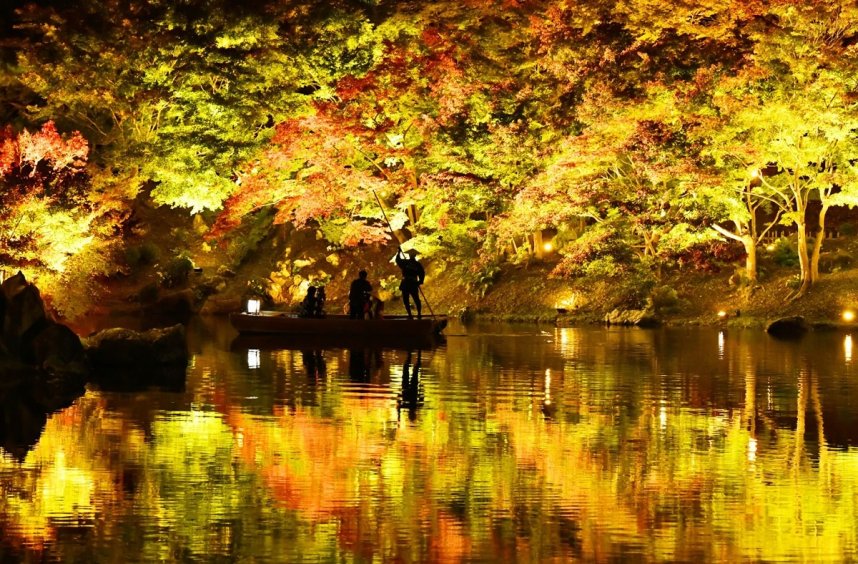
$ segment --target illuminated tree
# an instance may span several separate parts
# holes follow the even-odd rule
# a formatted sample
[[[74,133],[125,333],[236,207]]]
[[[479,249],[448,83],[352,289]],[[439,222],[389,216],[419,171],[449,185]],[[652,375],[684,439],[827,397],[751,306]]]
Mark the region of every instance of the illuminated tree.
[[[845,84],[855,84],[855,71],[838,63],[854,49],[847,40],[858,28],[856,14],[835,3],[813,7],[788,4],[774,10],[774,24],[754,28],[756,43],[753,63],[734,77],[724,76],[715,86],[713,101],[721,120],[709,138],[720,162],[732,157],[737,172],[775,168],[776,173],[759,175],[765,199],[775,204],[783,219],[796,227],[802,284],[795,295],[805,293],[819,278],[818,263],[825,232],[825,217],[830,206],[858,204],[858,177],[853,163],[858,153],[856,103]],[[821,206],[812,250],[808,246],[807,220],[808,202],[818,196]],[[820,9],[829,15],[820,18]]]
[[[358,205],[373,201],[372,191],[381,192],[385,186],[383,180],[373,175],[373,165],[357,147],[347,134],[323,118],[309,117],[279,124],[272,145],[248,171],[239,175],[239,187],[226,202],[213,231],[213,235],[219,235],[236,227],[248,215],[268,206],[275,209],[274,224],[289,222],[300,228],[312,221],[320,222],[342,218],[351,219],[351,211]],[[345,229],[343,238],[334,242],[352,246],[362,241],[367,243],[384,240],[386,231],[386,226],[367,226],[353,221],[353,229]]]
[[[99,147],[94,174],[118,178],[120,182],[102,182],[132,198],[144,182],[153,181],[155,202],[197,210],[217,208],[232,189],[236,168],[269,140],[275,118],[304,100],[302,76],[310,74],[297,58],[281,50],[277,21],[261,12],[203,0],[178,6],[151,3],[131,6],[85,2],[68,9],[28,7],[20,11],[23,42],[19,50],[19,80],[44,99],[44,103],[29,109],[35,118],[61,116]]]
[[[87,197],[85,191],[87,178],[84,169],[89,151],[88,142],[77,132],[64,136],[58,132],[53,122],[47,122],[40,130],[32,133],[26,130],[16,134],[9,126],[0,132],[0,263],[7,267],[19,268],[28,266],[43,267],[53,271],[61,271],[67,259],[77,253],[91,241],[90,225],[95,218],[94,207]]]

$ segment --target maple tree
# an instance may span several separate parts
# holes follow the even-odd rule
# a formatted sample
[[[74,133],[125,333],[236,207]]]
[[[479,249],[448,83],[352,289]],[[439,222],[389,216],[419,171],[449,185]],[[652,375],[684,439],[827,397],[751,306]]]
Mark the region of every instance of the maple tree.
[[[78,132],[61,136],[53,122],[46,122],[39,131],[31,132],[26,130],[16,133],[8,126],[0,131],[0,264],[9,269],[30,266],[44,267],[56,271],[61,270],[68,257],[78,252],[90,241],[89,226],[94,218],[93,209],[83,189],[86,181],[85,166],[89,151],[88,143]]]
[[[155,203],[218,214],[211,236],[234,237],[248,220],[317,228],[337,246],[387,242],[388,236],[376,195],[388,211],[398,240],[473,270],[495,268],[508,248],[536,250],[543,229],[557,230],[564,260],[558,274],[587,267],[618,272],[627,257],[657,276],[663,265],[716,235],[742,243],[747,279],[756,280],[756,246],[776,222],[793,224],[797,232],[803,292],[817,280],[828,209],[855,203],[854,62],[855,10],[835,2],[707,2],[695,4],[635,3],[473,0],[459,4],[418,2],[328,3],[292,1],[239,7],[217,0],[127,5],[86,1],[72,8],[61,4],[24,6],[15,11],[14,32],[3,46],[4,81],[0,86],[4,119],[31,128],[52,119],[89,140],[90,199],[105,202],[119,214],[142,189],[150,190]],[[821,201],[812,247],[807,244],[808,201]],[[750,171],[766,172],[749,181]]]
[[[774,218],[795,226],[802,282],[795,295],[803,295],[819,278],[819,258],[825,235],[825,220],[828,209],[833,206],[858,204],[854,161],[858,152],[855,116],[856,104],[843,83],[854,79],[854,73],[837,62],[853,49],[845,38],[855,34],[857,20],[854,13],[840,9],[839,5],[827,5],[830,17],[820,19],[818,10],[826,7],[824,3],[813,9],[791,3],[774,10],[775,24],[755,31],[756,42],[753,63],[734,76],[725,74],[713,82],[711,103],[719,117],[705,127],[711,147],[709,152],[720,165],[731,164],[734,178],[755,171],[767,171],[752,182],[745,180],[743,226],[736,234],[743,238],[749,257],[764,231],[755,235],[750,222],[756,218],[755,210],[763,203],[774,208]],[[813,198],[821,203],[812,248],[808,247],[808,205]]]

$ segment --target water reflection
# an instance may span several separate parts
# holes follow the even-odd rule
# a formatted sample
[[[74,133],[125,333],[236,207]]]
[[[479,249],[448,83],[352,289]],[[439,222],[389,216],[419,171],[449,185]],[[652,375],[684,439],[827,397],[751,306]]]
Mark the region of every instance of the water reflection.
[[[361,349],[349,349],[349,376],[352,382],[359,383],[380,383],[384,363],[380,349],[374,349],[365,348]]]
[[[302,361],[308,381],[316,383],[323,382],[326,378],[326,363],[324,357],[324,352],[321,350],[306,350],[301,351]]]
[[[260,349],[247,349],[247,368],[251,370],[257,369],[261,367],[260,353]]]
[[[341,349],[259,350],[259,364],[251,369],[247,349],[231,351],[218,325],[193,344],[195,359],[183,388],[118,392],[93,390],[47,416],[42,434],[21,457],[0,457],[0,547],[15,558],[102,561],[517,561],[837,561],[858,559],[858,410],[851,401],[858,387],[842,334],[809,334],[802,342],[776,342],[757,332],[685,330],[487,328],[433,350]]]
[[[400,398],[398,408],[400,412],[405,408],[408,412],[408,419],[413,422],[416,418],[418,409],[424,404],[424,393],[421,385],[420,376],[422,354],[422,350],[413,351],[409,350],[406,355],[402,370],[402,380]],[[413,355],[415,358],[412,365]]]

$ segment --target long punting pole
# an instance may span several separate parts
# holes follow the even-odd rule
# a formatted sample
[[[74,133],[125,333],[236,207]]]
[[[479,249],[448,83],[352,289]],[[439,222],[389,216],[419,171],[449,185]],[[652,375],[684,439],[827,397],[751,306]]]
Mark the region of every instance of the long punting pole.
[[[396,236],[393,230],[388,218],[384,207],[374,189],[371,190],[382,212],[384,218],[392,235],[396,240]],[[418,286],[419,291],[430,312],[430,313],[433,318],[436,317],[430,303],[426,297],[423,291],[421,286]],[[401,245],[398,245],[399,250],[401,253]]]

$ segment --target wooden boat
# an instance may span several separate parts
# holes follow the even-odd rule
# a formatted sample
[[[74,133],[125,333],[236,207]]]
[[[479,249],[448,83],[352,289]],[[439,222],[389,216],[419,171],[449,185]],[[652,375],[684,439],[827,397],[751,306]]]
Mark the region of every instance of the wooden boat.
[[[372,346],[423,347],[436,343],[447,323],[446,316],[425,317],[421,319],[410,319],[406,316],[389,316],[379,319],[352,319],[345,315],[329,315],[323,318],[305,318],[289,313],[264,311],[258,314],[234,313],[230,315],[230,323],[240,334],[241,342],[252,343],[255,339],[264,342],[274,341],[282,344],[282,348],[300,344],[311,343],[328,346],[354,346],[361,345]]]

